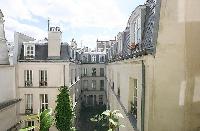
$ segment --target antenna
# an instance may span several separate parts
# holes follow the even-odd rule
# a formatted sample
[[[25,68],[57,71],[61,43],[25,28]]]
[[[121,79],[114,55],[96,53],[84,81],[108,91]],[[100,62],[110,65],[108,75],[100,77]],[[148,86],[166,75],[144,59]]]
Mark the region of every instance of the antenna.
[[[49,16],[48,19],[48,30],[49,32],[50,21]]]

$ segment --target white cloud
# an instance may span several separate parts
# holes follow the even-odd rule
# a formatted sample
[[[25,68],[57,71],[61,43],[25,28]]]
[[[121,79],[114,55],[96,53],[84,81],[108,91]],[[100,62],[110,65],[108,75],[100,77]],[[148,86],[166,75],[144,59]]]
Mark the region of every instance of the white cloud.
[[[16,1],[10,0],[1,0],[1,3],[0,7],[6,17],[6,28],[9,32],[7,36],[10,38],[10,33],[14,30],[32,35],[37,38],[44,35],[46,31],[44,31],[32,25],[23,24],[18,21],[21,20],[27,20],[37,22],[41,22],[36,19],[32,16],[38,16],[46,19],[49,17],[51,20],[52,25],[61,26],[63,31],[70,29],[74,29],[85,27],[83,28],[89,27],[100,28],[102,27],[111,30],[115,28],[123,29],[126,24],[127,20],[126,16],[123,14],[115,0],[14,0]],[[95,37],[95,42],[97,37],[101,37],[102,33],[100,36],[96,36],[92,35],[89,35],[92,41]],[[83,35],[82,36],[86,39],[88,35]],[[71,27],[66,27],[66,25],[69,26]]]
[[[30,25],[20,23],[16,20],[12,18],[7,18],[5,24],[6,34],[6,38],[10,41],[12,41],[14,36],[14,31],[18,31],[23,33],[27,35],[38,39],[42,39],[47,36],[47,33],[41,29],[37,27]]]

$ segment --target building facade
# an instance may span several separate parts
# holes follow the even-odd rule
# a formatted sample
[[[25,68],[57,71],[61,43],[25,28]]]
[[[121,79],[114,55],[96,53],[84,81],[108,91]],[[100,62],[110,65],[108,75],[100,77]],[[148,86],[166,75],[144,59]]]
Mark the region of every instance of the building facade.
[[[198,43],[199,39],[198,35],[200,30],[199,25],[200,15],[194,12],[199,12],[198,6],[200,2],[196,0],[192,1],[184,0],[180,2],[179,0],[170,0],[166,1],[156,0],[148,0],[142,9],[146,13],[138,17],[145,18],[144,24],[139,28],[143,29],[143,33],[141,41],[141,46],[138,51],[137,47],[132,48],[137,51],[133,53],[133,57],[131,56],[127,58],[121,57],[114,59],[110,57],[111,59],[106,67],[107,71],[107,86],[108,102],[111,109],[119,109],[125,118],[119,121],[126,126],[119,131],[135,130],[144,131],[197,131],[200,129],[199,118],[199,78],[199,53],[200,47]],[[134,42],[135,38],[130,32],[130,40]],[[132,14],[130,21],[134,20],[136,16]],[[110,50],[114,50],[114,48],[110,48]],[[135,9],[138,10],[139,6]]]
[[[25,119],[23,117],[29,114],[36,114],[41,111],[45,109],[50,108],[55,109],[57,96],[59,93],[58,89],[62,86],[67,86],[70,90],[70,94],[72,98],[74,104],[79,99],[75,96],[79,96],[80,76],[79,69],[79,65],[75,63],[76,59],[75,52],[68,44],[61,42],[61,36],[62,32],[61,32],[59,27],[50,27],[50,30],[48,32],[48,41],[39,42],[35,41],[23,42],[21,47],[20,54],[17,65],[16,78],[17,76],[18,94],[17,92],[18,97],[22,99],[20,106],[20,113],[21,119]],[[32,125],[36,125],[38,123],[35,121],[25,121],[24,126]],[[56,128],[52,126],[51,130],[56,130]]]
[[[82,105],[86,106],[105,105],[107,104],[106,87],[106,83],[105,79],[106,75],[106,65],[105,67],[106,54],[102,52],[84,52],[81,56],[81,93]]]

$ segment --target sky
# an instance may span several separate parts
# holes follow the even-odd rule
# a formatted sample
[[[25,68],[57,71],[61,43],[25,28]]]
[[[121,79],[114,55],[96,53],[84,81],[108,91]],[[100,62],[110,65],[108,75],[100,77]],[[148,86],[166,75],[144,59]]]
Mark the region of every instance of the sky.
[[[39,40],[47,37],[47,22],[50,18],[50,26],[57,26],[61,27],[62,35],[62,41],[70,43],[73,37],[77,41],[78,45],[88,46],[93,49],[96,45],[96,40],[107,40],[114,39],[118,32],[123,31],[125,28],[129,17],[134,9],[139,5],[145,3],[145,0],[0,0],[0,8],[4,14],[5,26],[6,39],[11,42],[13,41],[14,37],[14,31],[20,32],[35,38]]]

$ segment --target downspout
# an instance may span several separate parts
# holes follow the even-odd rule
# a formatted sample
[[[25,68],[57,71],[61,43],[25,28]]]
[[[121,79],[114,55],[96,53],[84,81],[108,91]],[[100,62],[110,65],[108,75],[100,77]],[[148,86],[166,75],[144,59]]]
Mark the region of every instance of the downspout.
[[[143,59],[142,61],[142,86],[141,101],[141,131],[144,131],[145,115],[145,65]]]
[[[65,64],[64,66],[63,71],[64,75],[63,73],[64,81],[64,88],[65,86]]]

